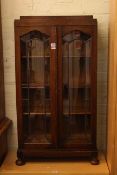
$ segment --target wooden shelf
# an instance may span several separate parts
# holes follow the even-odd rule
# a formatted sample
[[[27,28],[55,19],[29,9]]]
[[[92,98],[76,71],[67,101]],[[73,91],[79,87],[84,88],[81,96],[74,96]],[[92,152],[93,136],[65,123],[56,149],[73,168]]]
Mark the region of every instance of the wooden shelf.
[[[31,104],[29,108],[30,110],[28,113],[28,105],[24,103],[24,112],[23,110],[24,114],[25,115],[29,115],[27,114],[34,115],[42,115],[46,114],[47,115],[51,115],[50,100],[45,100],[45,104],[39,104],[41,103],[35,100],[31,100],[32,103],[29,104]]]
[[[20,56],[23,58],[50,58],[50,56]]]
[[[76,144],[87,143],[91,143],[91,137],[90,133],[80,133],[78,134],[74,134],[70,136],[66,139],[65,144]]]
[[[48,112],[45,113],[41,112],[31,112],[29,113],[27,112],[22,113],[25,115],[29,115],[30,113],[31,117],[33,115],[40,115],[38,116],[43,115],[45,115],[46,117],[49,116],[52,114]],[[46,115],[47,115],[48,116],[46,116]]]
[[[83,101],[78,101],[76,104],[73,100],[72,104],[73,105],[69,107],[69,101],[64,101],[63,106],[63,114],[66,115],[91,115],[90,106],[90,101],[89,101],[86,103]],[[81,100],[80,97],[79,100]],[[85,103],[85,105],[83,104]]]
[[[78,111],[80,112],[69,112],[71,113],[67,112],[63,112],[64,115],[69,117],[70,114],[70,116],[73,115],[71,116],[77,115],[81,115],[85,117],[85,115],[91,115],[91,112],[89,111],[85,112],[81,111],[82,112]]]
[[[79,76],[79,81],[77,76],[77,78],[75,78],[71,79],[67,82],[64,81],[63,83],[63,87],[70,88],[91,88],[91,85],[90,78],[89,76],[87,80],[85,76],[80,77],[82,76],[80,74]]]
[[[38,88],[44,88],[49,87],[49,84],[41,85],[43,84],[37,83],[32,83],[28,84],[22,84],[22,88],[35,88],[33,89]]]
[[[24,108],[24,114],[26,115],[30,114],[31,115],[44,115],[45,114],[50,115],[51,114],[50,107],[48,104],[47,105],[46,104],[44,109],[44,106],[34,106],[30,106],[30,110],[28,113],[28,108]],[[27,110],[26,111],[26,109],[27,109]]]
[[[80,84],[78,85],[73,85],[75,86],[70,85],[70,87],[68,84],[67,88],[70,89],[68,88],[74,89],[78,89],[87,88],[91,88],[91,86],[87,84],[86,85],[84,84]]]
[[[43,143],[48,144],[51,142],[48,140],[51,140],[51,135],[50,134],[46,134],[46,132],[44,136],[44,133],[38,133],[37,131],[37,133],[29,135],[25,141],[25,143],[33,143],[42,144],[40,143],[44,144]]]
[[[62,114],[68,117],[70,117],[67,115],[71,115],[73,116],[76,115],[74,116],[78,115],[82,115],[84,117],[87,115],[91,115],[91,112],[76,112],[78,113],[72,112],[73,113],[68,114],[70,113],[64,113]],[[30,115],[29,114],[32,116],[33,115],[40,115],[38,116],[43,115],[47,116],[46,115],[50,116],[52,114],[47,112],[48,113],[40,113],[42,112],[38,113],[40,112],[34,113],[36,112],[32,112],[28,113],[26,112],[22,114],[26,115]]]
[[[27,84],[22,84],[22,88],[43,88],[51,86],[49,84],[45,84],[45,86],[41,84],[37,83],[30,83],[29,85]],[[67,85],[69,86],[65,85],[62,86],[66,86],[68,88],[90,88],[92,87],[88,84],[80,84],[76,85],[76,83],[74,86],[70,85],[71,86]]]
[[[80,56],[63,56],[63,58],[79,58],[78,59],[82,58],[87,59],[92,57]],[[70,60],[73,61],[72,59]]]

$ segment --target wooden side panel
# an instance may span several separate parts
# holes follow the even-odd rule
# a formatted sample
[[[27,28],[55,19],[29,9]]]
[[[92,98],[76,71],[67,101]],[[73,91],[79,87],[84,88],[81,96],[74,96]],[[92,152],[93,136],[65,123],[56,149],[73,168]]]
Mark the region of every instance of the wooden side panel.
[[[7,151],[7,132],[4,132],[0,137],[0,166],[2,162],[5,155]]]
[[[1,17],[1,4],[0,5],[0,166],[2,162],[4,157],[5,157],[5,155],[7,152],[7,147],[8,149],[7,142],[7,130],[11,122],[10,120],[5,117],[5,105],[4,90],[4,76],[3,61],[3,52],[2,37],[2,32]],[[0,2],[1,3],[1,1]]]
[[[112,175],[116,175],[117,169],[117,131],[117,44],[116,40],[117,36],[117,17],[116,19],[117,13],[117,2],[116,0],[112,0],[111,2],[111,6],[110,11],[111,12],[110,19],[110,34],[109,59],[109,73],[108,96],[108,135],[107,152],[107,158],[108,164],[111,174]]]
[[[0,121],[0,166],[7,152],[7,147],[8,149],[7,142],[7,130],[11,123],[11,122],[8,118],[4,118],[4,121],[3,119],[1,123]]]

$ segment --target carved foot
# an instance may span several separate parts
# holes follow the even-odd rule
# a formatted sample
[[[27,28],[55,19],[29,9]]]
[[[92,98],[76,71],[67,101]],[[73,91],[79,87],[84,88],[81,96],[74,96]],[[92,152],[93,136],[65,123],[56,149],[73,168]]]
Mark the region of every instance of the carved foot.
[[[25,164],[25,161],[19,158],[16,160],[16,165],[21,166]]]

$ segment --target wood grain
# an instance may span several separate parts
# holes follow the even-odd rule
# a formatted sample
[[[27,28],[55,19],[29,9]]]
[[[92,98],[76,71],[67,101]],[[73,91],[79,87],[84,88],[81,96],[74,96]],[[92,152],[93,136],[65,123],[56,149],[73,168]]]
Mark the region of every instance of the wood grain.
[[[108,164],[111,174],[112,175],[116,175],[117,171],[117,133],[117,44],[116,40],[117,36],[117,17],[116,19],[117,13],[117,2],[116,0],[112,0],[110,4],[111,4],[110,11],[111,12],[110,16],[109,35],[110,38],[109,43],[109,66],[108,91],[108,134],[107,153],[107,158]]]
[[[89,157],[98,163],[97,159],[96,136],[96,120],[97,108],[96,110],[97,102],[96,94],[97,70],[97,21],[91,16],[79,16],[55,17],[57,16],[45,17],[41,16],[37,17],[32,17],[20,17],[20,20],[15,20],[15,30],[16,66],[16,87],[17,109],[18,133],[18,159],[16,162],[17,165],[23,165],[25,158],[34,157],[68,157]],[[22,99],[21,76],[22,72],[21,71],[22,64],[21,63],[21,47],[20,40],[21,36],[35,30],[49,35],[51,39],[51,44],[53,43],[57,44],[57,48],[53,49],[49,46],[50,50],[50,86],[51,114],[51,130],[50,135],[52,136],[52,140],[49,144],[46,142],[42,143],[38,139],[36,143],[26,142],[25,138],[26,136],[24,128],[27,128],[24,122],[23,111]],[[62,106],[64,98],[63,95],[63,50],[62,46],[63,42],[63,36],[74,31],[80,31],[82,35],[86,34],[87,36],[92,38],[92,47],[90,56],[92,61],[91,60],[91,65],[89,73],[91,77],[91,108],[89,117],[90,119],[90,125],[91,138],[89,142],[85,139],[83,141],[77,136],[75,142],[71,141],[72,142],[65,142],[66,138],[64,138],[64,129],[67,122],[65,123],[63,118],[63,108]],[[83,110],[84,114],[82,116],[87,114]],[[81,127],[77,125],[77,129]],[[37,130],[37,135],[39,135],[38,132]],[[79,135],[82,136],[81,132]],[[83,57],[80,55],[81,59]],[[79,113],[76,114],[79,116]],[[79,139],[79,142],[76,141]]]

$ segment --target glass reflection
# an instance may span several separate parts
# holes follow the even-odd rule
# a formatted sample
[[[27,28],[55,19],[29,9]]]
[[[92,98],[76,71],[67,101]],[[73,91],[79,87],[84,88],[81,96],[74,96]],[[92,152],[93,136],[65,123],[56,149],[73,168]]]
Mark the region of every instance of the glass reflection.
[[[90,108],[90,94],[91,96],[90,88],[91,82],[90,71],[91,49],[91,38],[89,35],[85,34],[82,32],[76,30],[69,33],[68,33],[63,36],[63,112],[64,132],[64,141],[67,143],[71,143],[75,144],[83,142],[90,142],[91,137],[90,132],[90,113],[91,115]]]
[[[50,48],[49,50],[50,44],[50,37],[47,35],[38,31],[32,31],[27,34],[22,36],[20,42],[21,40],[21,56],[22,88],[23,111],[25,142],[31,143],[35,143],[46,144],[51,142],[51,116],[50,105],[51,101],[50,94]]]

